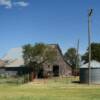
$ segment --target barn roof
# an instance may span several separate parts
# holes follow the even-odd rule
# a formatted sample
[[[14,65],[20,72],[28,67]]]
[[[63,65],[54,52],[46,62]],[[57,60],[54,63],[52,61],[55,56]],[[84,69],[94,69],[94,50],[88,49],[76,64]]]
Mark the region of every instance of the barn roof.
[[[5,64],[5,67],[19,67],[24,65],[24,60],[21,58],[17,58],[19,59],[15,59],[11,61],[7,61],[9,62]]]
[[[100,62],[93,60],[91,62],[91,66],[90,64],[91,68],[100,68]],[[85,63],[87,64],[82,65],[80,68],[88,68],[89,63]]]
[[[20,47],[16,48],[13,48],[9,51],[8,52],[2,59],[4,62],[5,60],[5,67],[19,67],[23,65],[24,65],[24,61],[22,55],[22,48]]]

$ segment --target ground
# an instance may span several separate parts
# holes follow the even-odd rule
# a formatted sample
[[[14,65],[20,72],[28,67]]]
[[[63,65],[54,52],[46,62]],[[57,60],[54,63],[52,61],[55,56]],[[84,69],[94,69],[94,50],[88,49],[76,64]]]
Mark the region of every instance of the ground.
[[[43,80],[33,80],[35,81],[27,84],[1,84],[0,87],[0,100],[100,100],[100,85],[91,85],[89,86],[85,84],[86,85],[77,83],[71,83],[73,80],[73,78],[53,78],[55,79]]]

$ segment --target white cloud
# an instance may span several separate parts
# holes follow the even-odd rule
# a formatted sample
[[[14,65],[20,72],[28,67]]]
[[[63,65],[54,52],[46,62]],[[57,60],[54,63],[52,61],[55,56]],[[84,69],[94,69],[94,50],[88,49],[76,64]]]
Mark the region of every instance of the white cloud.
[[[21,7],[25,7],[29,5],[29,3],[24,1],[20,1],[18,2],[14,2],[14,5],[21,6]]]
[[[12,0],[0,0],[0,6],[4,6],[6,8],[11,8],[15,6],[26,7],[30,4],[29,3],[22,0],[15,2]]]
[[[5,6],[5,8],[11,8],[12,7],[12,3],[11,0],[0,0],[0,4],[1,6]]]

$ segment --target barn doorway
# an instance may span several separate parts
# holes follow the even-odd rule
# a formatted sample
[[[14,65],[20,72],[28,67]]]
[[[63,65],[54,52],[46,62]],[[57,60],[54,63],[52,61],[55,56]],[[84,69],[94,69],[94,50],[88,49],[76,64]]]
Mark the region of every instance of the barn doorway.
[[[53,76],[55,77],[59,76],[59,66],[58,65],[54,65],[53,68]]]

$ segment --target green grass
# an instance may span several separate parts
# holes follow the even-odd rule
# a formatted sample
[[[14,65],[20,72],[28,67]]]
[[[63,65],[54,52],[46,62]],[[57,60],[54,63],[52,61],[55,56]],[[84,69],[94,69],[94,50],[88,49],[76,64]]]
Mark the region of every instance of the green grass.
[[[70,78],[66,79],[68,78],[61,79],[63,78],[55,78],[57,79],[41,80],[35,80],[34,82],[22,85],[10,84],[1,84],[0,87],[0,100],[100,100],[100,85],[91,85],[89,86],[85,84],[86,85],[81,84],[73,83],[70,82],[74,79]]]

